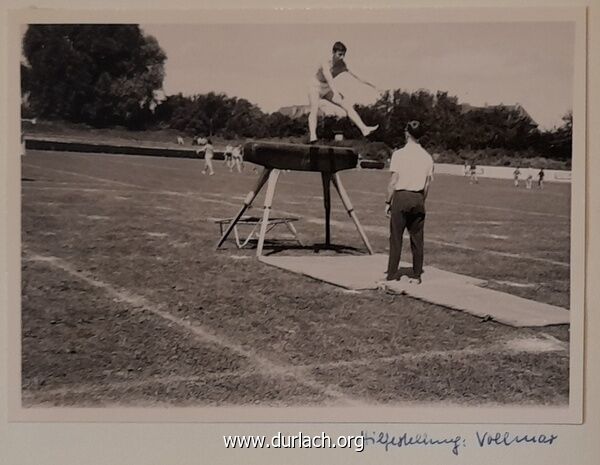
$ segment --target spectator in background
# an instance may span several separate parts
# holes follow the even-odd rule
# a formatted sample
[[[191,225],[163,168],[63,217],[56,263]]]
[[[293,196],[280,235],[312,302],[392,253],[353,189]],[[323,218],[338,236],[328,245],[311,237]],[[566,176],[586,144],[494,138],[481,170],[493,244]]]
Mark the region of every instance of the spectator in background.
[[[420,284],[423,271],[424,243],[425,202],[430,184],[433,178],[434,163],[432,157],[418,142],[423,133],[422,127],[418,121],[410,121],[405,128],[406,144],[403,148],[395,151],[392,155],[390,166],[391,176],[388,189],[385,212],[390,218],[390,248],[386,280],[395,280],[399,278],[398,273],[402,248],[403,234],[405,229],[409,230],[413,264],[413,272],[409,279],[411,283]]]
[[[475,184],[479,183],[478,182],[477,173],[477,167],[475,163],[473,161],[470,165],[469,174],[470,172],[470,184],[476,183]]]
[[[544,170],[545,169],[541,168],[538,174],[538,187],[539,189],[543,189],[544,178],[545,176]]]
[[[531,173],[530,173],[526,179],[526,187],[527,189],[531,189],[532,187],[533,177]]]
[[[231,144],[227,144],[224,150],[224,156],[225,164],[229,169],[229,171],[233,171],[233,165],[232,154],[233,148]]]
[[[518,167],[514,170],[513,174],[514,182],[514,186],[518,188],[519,186],[519,177],[521,173],[519,169],[519,167]]]
[[[207,139],[201,136],[195,136],[192,141],[192,145],[196,145],[201,146],[205,145],[207,141]]]
[[[196,153],[198,154],[203,151],[204,153],[205,166],[202,171],[202,175],[207,173],[207,171],[210,176],[214,175],[214,171],[212,163],[212,159],[214,158],[214,148],[210,139],[205,139],[205,144],[200,147],[196,149]]]
[[[240,174],[243,170],[243,161],[242,146],[240,145],[236,145],[236,146],[232,148],[232,164],[237,170]]]
[[[465,177],[469,175],[470,171],[469,165],[467,161],[465,161],[464,164],[464,169],[463,167]]]

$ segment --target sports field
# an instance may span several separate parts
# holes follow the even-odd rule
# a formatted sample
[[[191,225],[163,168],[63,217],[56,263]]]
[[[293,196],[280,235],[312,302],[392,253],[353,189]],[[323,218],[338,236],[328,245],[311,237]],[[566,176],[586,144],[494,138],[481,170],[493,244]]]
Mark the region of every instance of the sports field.
[[[215,162],[216,176],[202,176],[203,160],[30,151],[22,158],[22,389],[24,406],[202,406],[253,405],[280,406],[433,403],[473,404],[567,405],[569,394],[569,329],[567,325],[539,328],[515,328],[402,296],[378,291],[353,292],[262,264],[255,259],[255,249],[238,250],[230,240],[225,250],[213,250],[219,235],[214,219],[234,216],[259,175],[248,164],[243,174],[230,173],[221,162]],[[523,297],[569,308],[570,185],[546,183],[544,190],[515,189],[510,180],[483,179],[471,185],[465,177],[436,176],[427,203],[425,264],[487,280],[489,287]],[[274,231],[264,253],[315,254],[311,245],[324,240],[321,180],[317,173],[288,172],[279,177],[272,215],[298,216],[296,226],[306,248],[298,247],[284,230]],[[384,204],[388,172],[365,170],[339,173],[375,251],[386,253],[388,233]],[[337,196],[332,195],[332,242],[349,248],[320,254],[364,253],[364,246]],[[250,213],[260,215],[263,192]],[[408,242],[403,259],[410,259]]]

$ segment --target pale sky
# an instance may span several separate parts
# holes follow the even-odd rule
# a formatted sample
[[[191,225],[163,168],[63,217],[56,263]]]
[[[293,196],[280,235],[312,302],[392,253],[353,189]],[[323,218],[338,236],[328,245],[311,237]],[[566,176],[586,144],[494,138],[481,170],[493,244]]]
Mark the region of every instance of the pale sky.
[[[346,60],[351,70],[382,89],[399,88],[410,91],[420,89],[448,91],[450,95],[456,95],[460,102],[475,105],[520,103],[543,129],[562,125],[561,117],[573,106],[574,23],[539,23],[401,24],[347,24],[327,25],[301,24],[141,25],[145,32],[156,37],[167,56],[164,90],[167,95],[181,92],[186,95],[213,91],[247,99],[268,112],[276,111],[281,106],[307,104],[307,80],[316,70],[317,63],[330,56],[332,44],[338,39],[348,46]],[[354,82],[347,74],[338,76],[340,91],[360,103],[372,103],[377,96],[369,88]]]

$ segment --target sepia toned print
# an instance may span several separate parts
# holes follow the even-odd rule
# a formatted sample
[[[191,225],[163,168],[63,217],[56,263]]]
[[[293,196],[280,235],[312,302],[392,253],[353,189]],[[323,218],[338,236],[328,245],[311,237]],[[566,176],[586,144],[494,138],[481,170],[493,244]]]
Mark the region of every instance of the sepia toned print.
[[[442,419],[444,409],[465,410],[466,422],[480,411],[491,411],[490,422],[510,411],[511,421],[528,421],[518,410],[563,423],[578,418],[580,391],[572,377],[581,375],[580,339],[573,340],[572,328],[581,324],[578,247],[572,242],[584,232],[575,211],[582,180],[573,133],[581,114],[573,91],[577,77],[576,40],[579,24],[575,20],[503,22],[411,23],[256,23],[150,24],[23,23],[21,34],[22,217],[20,410],[34,412],[46,409],[58,420],[62,409],[187,409],[195,420],[210,418],[223,408],[236,408],[249,418],[304,418],[303,409],[323,408],[322,418],[397,418],[402,411],[413,421]],[[421,181],[416,153],[426,153],[434,163]]]

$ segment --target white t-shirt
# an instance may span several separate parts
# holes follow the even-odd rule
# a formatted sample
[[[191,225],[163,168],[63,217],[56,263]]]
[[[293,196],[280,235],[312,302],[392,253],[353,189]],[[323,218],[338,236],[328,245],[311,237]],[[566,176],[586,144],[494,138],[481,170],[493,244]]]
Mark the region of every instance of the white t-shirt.
[[[434,164],[432,157],[426,150],[413,140],[409,139],[404,147],[395,151],[392,155],[390,166],[390,171],[398,174],[398,179],[395,186],[395,190],[420,191],[424,189],[427,177],[433,176]]]

